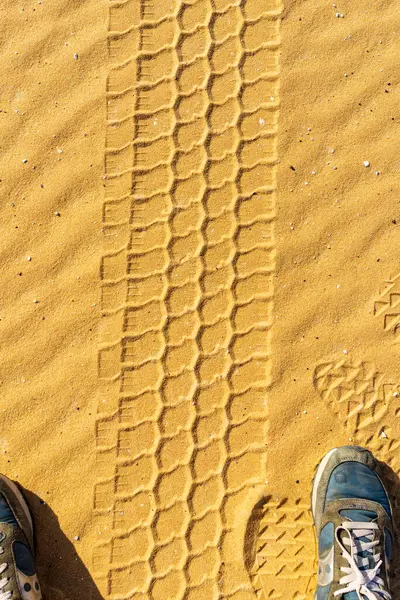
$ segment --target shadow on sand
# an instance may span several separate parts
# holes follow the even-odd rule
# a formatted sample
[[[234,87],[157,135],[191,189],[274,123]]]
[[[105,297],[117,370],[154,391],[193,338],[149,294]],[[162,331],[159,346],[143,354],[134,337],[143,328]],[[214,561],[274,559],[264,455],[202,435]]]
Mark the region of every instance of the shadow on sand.
[[[20,486],[31,510],[34,519],[36,546],[36,560],[39,580],[41,585],[44,600],[104,600],[89,572],[77,554],[73,545],[64,534],[60,528],[57,517],[48,505],[35,494]]]

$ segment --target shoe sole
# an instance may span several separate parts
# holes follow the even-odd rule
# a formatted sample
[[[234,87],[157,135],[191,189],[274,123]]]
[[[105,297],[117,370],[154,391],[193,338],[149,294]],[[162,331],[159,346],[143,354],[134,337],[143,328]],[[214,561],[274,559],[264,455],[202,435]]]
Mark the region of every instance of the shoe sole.
[[[338,448],[335,448],[328,452],[319,464],[313,480],[312,493],[311,499],[312,513],[315,522],[315,513],[317,497],[318,486],[321,479],[323,473],[329,460],[332,455]]]
[[[21,492],[15,483],[9,479],[5,476],[0,474],[0,478],[12,491],[15,495],[21,506],[28,520],[30,526],[32,538],[33,538],[33,522],[29,507]]]

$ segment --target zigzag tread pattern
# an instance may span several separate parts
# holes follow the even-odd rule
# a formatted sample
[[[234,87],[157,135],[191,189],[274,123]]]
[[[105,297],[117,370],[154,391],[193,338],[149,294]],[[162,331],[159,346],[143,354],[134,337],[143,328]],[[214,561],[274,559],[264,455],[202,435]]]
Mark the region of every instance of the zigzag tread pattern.
[[[374,364],[366,361],[356,361],[348,356],[337,360],[331,360],[320,363],[314,371],[314,385],[323,400],[331,409],[343,425],[351,441],[362,446],[370,448],[377,456],[381,460],[389,464],[396,474],[400,474],[400,462],[397,456],[400,443],[400,413],[399,402],[400,388],[399,384],[387,381],[385,376],[378,372]]]
[[[385,286],[374,304],[374,314],[379,317],[383,318],[383,323],[384,331],[389,332],[393,337],[397,344],[400,340],[400,273],[386,281]]]
[[[266,397],[270,380],[271,345],[270,340],[275,260],[274,239],[277,117],[279,104],[279,31],[281,6],[277,0],[168,0],[123,0],[109,3],[109,44],[110,66],[107,88],[107,113],[103,217],[104,251],[101,267],[102,325],[98,367],[102,389],[96,426],[97,480],[93,497],[98,536],[92,564],[105,600],[208,599],[234,597],[244,600],[255,595],[247,569],[238,559],[244,552],[238,545],[245,507],[264,488],[267,429]]]
[[[298,498],[294,499],[286,498],[279,501],[269,496],[259,507],[260,515],[256,517],[259,529],[256,536],[255,559],[252,568],[253,584],[258,600],[275,600],[286,598],[293,600],[305,600],[311,597],[316,585],[315,542],[315,537],[312,526],[312,518],[309,501]]]

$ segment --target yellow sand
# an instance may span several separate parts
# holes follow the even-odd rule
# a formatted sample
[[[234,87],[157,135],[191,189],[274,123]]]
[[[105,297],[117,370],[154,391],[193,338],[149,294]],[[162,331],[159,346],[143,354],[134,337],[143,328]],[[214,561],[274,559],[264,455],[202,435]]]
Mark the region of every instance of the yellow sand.
[[[107,66],[107,55],[104,38],[107,19],[107,7],[99,2],[45,1],[14,2],[6,0],[1,7],[1,51],[0,56],[2,88],[0,102],[1,144],[0,162],[1,216],[1,298],[0,302],[1,392],[1,471],[23,485],[32,504],[37,530],[39,572],[45,597],[54,600],[100,598],[89,573],[93,544],[89,536],[92,526],[94,471],[94,427],[98,402],[97,352],[98,346],[99,298],[98,277],[101,252],[101,216],[105,110],[104,89]]]
[[[238,598],[312,598],[315,585],[315,546],[309,510],[311,481],[316,464],[329,448],[344,443],[367,444],[399,473],[397,408],[400,289],[397,237],[399,223],[396,83],[399,79],[396,3],[345,2],[338,6],[308,0],[281,5],[277,0],[149,0],[117,2],[44,1],[2,4],[1,98],[2,150],[0,157],[2,290],[0,307],[2,407],[1,470],[24,485],[37,523],[39,572],[45,597],[55,600],[94,599],[120,600]]]

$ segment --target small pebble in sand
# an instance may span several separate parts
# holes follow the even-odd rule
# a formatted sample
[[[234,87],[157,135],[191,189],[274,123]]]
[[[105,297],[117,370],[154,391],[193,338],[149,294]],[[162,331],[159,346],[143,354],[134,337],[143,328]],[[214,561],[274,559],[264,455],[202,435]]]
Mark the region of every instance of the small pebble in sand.
[[[79,57],[77,53],[74,54],[74,59],[77,60],[78,60]]]
[[[367,160],[363,161],[364,168],[365,167],[367,168],[370,167],[370,162]]]
[[[22,163],[25,164],[28,162],[28,159],[24,158],[23,160],[22,158]]]
[[[344,77],[346,77],[347,79],[348,75],[347,72],[346,74],[345,72]]]
[[[383,438],[387,439],[388,437],[385,431],[383,429],[380,435],[381,438]]]
[[[35,305],[36,304],[39,302],[36,298],[34,301]]]
[[[314,170],[310,173],[313,175],[317,174],[316,173],[316,171]]]
[[[344,349],[346,350],[343,350],[343,352],[346,356],[348,354],[348,350]]]
[[[340,289],[341,285],[342,284],[337,284],[337,289]]]
[[[375,174],[377,176],[379,176],[381,173],[381,171],[376,171]]]
[[[60,148],[58,148],[57,151],[58,154],[62,154],[63,152],[64,151]]]
[[[399,397],[399,392],[395,391],[393,394],[394,397]]]
[[[77,541],[81,540],[80,539],[80,537],[78,536],[74,536],[74,540]]]
[[[30,261],[32,260],[30,255],[29,257],[28,255],[27,260]]]
[[[61,216],[60,212],[56,211],[55,210],[55,214],[54,212],[55,216],[59,216],[57,217]]]

